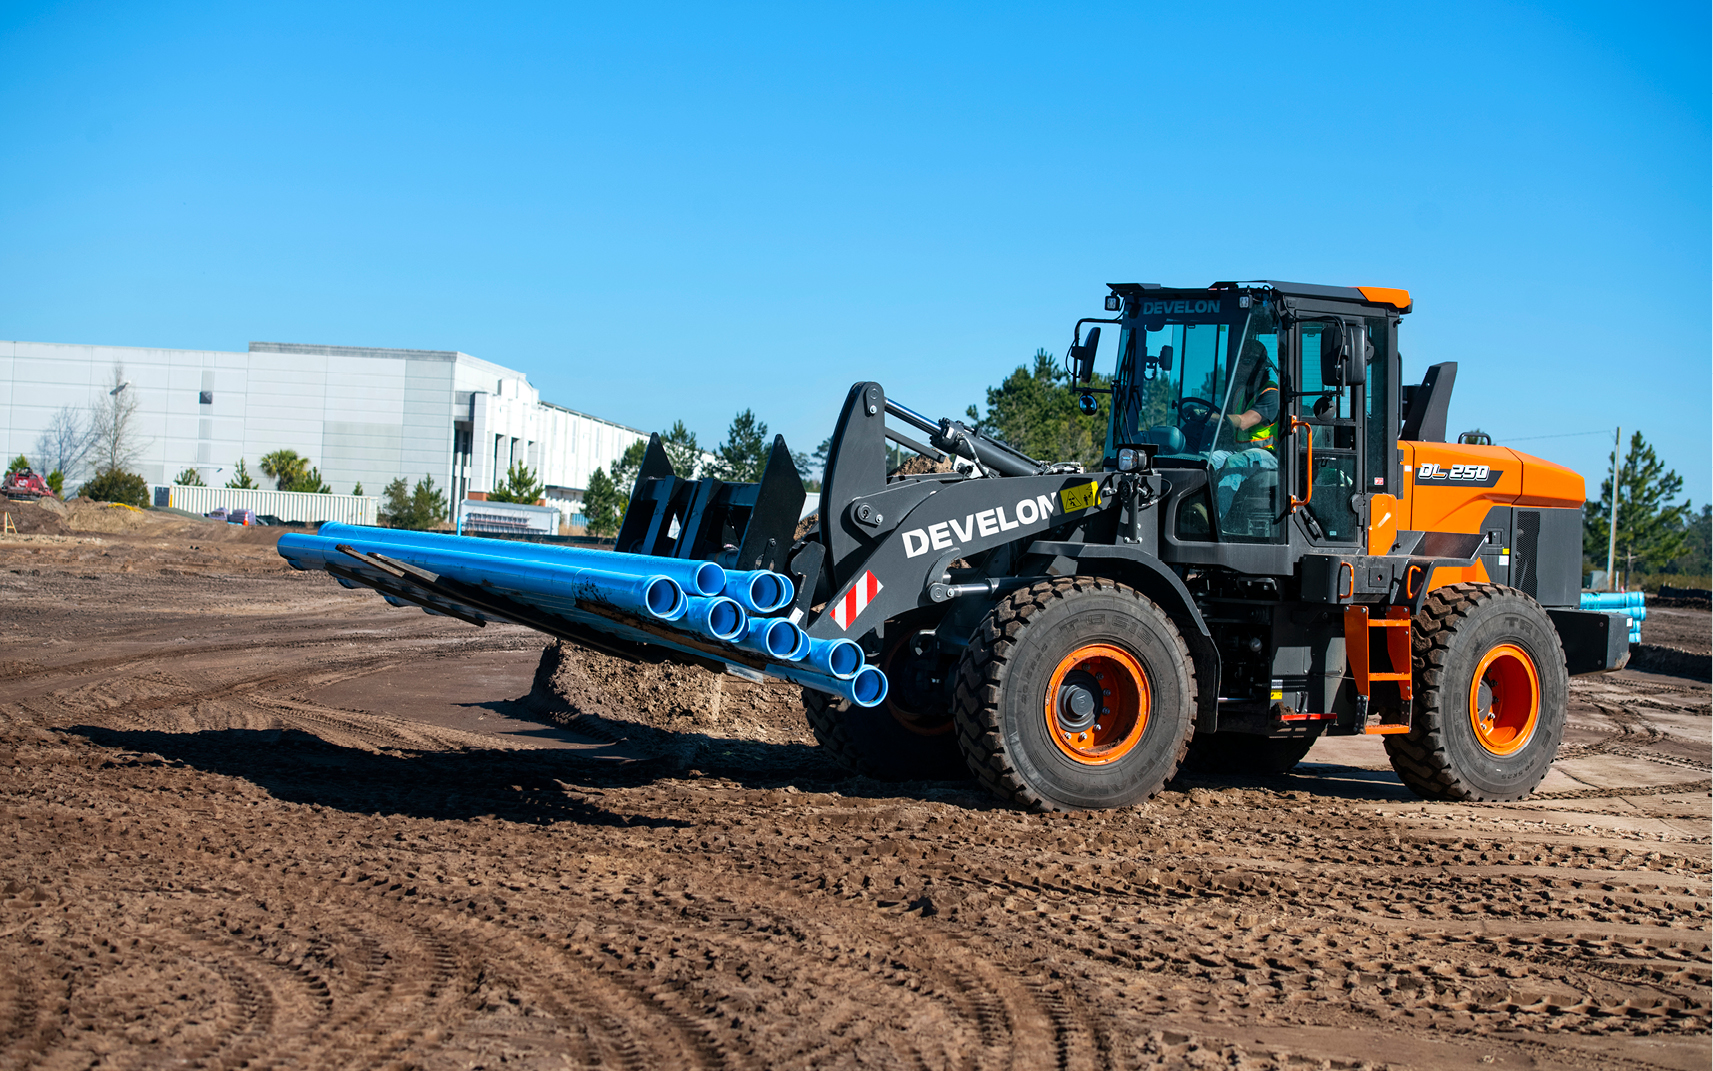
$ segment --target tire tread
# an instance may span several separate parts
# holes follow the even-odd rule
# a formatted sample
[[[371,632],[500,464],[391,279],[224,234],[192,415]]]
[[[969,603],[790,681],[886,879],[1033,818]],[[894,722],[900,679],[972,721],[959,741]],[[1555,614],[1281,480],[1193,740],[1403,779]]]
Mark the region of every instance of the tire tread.
[[[1447,719],[1457,713],[1445,710],[1442,699],[1447,686],[1445,666],[1460,629],[1483,603],[1506,597],[1521,598],[1538,607],[1532,598],[1520,590],[1490,583],[1466,582],[1435,589],[1427,596],[1412,628],[1412,661],[1415,680],[1415,707],[1409,733],[1384,736],[1384,745],[1395,772],[1412,791],[1423,798],[1440,801],[1486,802],[1522,798],[1536,786],[1531,785],[1520,795],[1485,795],[1458,773],[1446,740]],[[1548,631],[1554,638],[1554,652],[1562,665],[1563,653],[1554,629]]]
[[[1193,661],[1182,636],[1162,611],[1134,589],[1103,577],[1071,576],[1038,583],[1000,600],[978,627],[960,667],[960,678],[953,709],[959,742],[971,770],[979,782],[1003,800],[1033,811],[1054,810],[1053,804],[1028,785],[1011,764],[1005,753],[999,707],[1001,691],[1021,635],[1032,617],[1055,603],[1085,592],[1100,590],[1125,593],[1135,598],[1137,614],[1156,615],[1167,624],[1186,675],[1190,695],[1194,697],[1196,685]],[[1193,717],[1189,729],[1177,743],[1172,768],[1181,767],[1193,733]]]

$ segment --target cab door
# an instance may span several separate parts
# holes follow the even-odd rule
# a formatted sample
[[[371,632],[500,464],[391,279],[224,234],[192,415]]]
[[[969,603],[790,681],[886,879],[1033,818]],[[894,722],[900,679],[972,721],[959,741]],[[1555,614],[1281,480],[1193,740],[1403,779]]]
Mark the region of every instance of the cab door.
[[[1295,429],[1290,438],[1292,496],[1301,504],[1294,512],[1303,534],[1316,544],[1347,546],[1360,543],[1365,534],[1360,511],[1362,493],[1366,487],[1365,465],[1361,449],[1361,385],[1339,385],[1337,369],[1322,358],[1336,349],[1327,333],[1339,332],[1346,353],[1365,343],[1363,331],[1330,317],[1323,320],[1303,320],[1296,325],[1294,389],[1288,403]]]

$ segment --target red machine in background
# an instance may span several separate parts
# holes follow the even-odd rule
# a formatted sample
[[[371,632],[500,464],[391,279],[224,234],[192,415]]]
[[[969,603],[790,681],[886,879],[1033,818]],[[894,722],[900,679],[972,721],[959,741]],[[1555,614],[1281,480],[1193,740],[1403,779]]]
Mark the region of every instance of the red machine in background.
[[[22,468],[7,474],[0,491],[6,499],[18,501],[35,501],[45,497],[52,498],[58,497],[44,477],[27,468]]]

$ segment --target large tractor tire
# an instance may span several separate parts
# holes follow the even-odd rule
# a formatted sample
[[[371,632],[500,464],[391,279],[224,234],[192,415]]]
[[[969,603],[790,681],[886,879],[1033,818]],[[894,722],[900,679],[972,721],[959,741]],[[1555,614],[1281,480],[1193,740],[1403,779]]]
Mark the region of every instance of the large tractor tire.
[[[961,780],[970,777],[952,731],[929,735],[916,733],[892,716],[886,703],[873,708],[862,708],[842,698],[806,688],[802,696],[807,721],[819,744],[850,772],[884,781],[939,780]]]
[[[975,777],[1002,798],[1036,811],[1124,807],[1154,795],[1179,768],[1192,734],[1196,685],[1190,654],[1175,624],[1153,603],[1133,589],[1099,577],[1073,577],[1037,583],[1000,601],[978,628],[960,663],[954,703],[959,743]]]
[[[874,708],[862,708],[847,700],[810,689],[802,691],[806,718],[819,744],[852,772],[884,781],[938,780],[966,780],[970,774],[957,744],[948,694],[932,682],[935,676],[943,678],[947,672],[914,659],[907,646],[911,633],[906,621],[889,628],[890,640],[878,663],[890,682],[887,699]]]
[[[1267,737],[1249,733],[1223,732],[1196,735],[1192,741],[1185,762],[1185,769],[1200,773],[1257,776],[1281,775],[1291,771],[1307,754],[1319,737],[1322,730],[1317,726],[1304,735],[1289,737]]]
[[[1414,711],[1410,733],[1385,736],[1385,745],[1394,769],[1412,792],[1431,800],[1510,801],[1524,798],[1542,781],[1557,753],[1563,732],[1568,698],[1568,675],[1563,651],[1551,619],[1533,598],[1513,588],[1468,582],[1432,591],[1413,621]]]

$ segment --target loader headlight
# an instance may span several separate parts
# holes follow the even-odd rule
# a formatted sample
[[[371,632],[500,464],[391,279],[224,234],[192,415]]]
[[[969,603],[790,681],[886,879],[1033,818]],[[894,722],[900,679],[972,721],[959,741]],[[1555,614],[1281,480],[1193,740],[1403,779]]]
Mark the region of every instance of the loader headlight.
[[[1121,307],[1121,298],[1116,293],[1109,293],[1104,300],[1104,307],[1106,311],[1113,312],[1120,311]]]
[[[1119,471],[1128,472],[1138,471],[1142,466],[1146,456],[1142,451],[1129,447],[1119,448],[1117,455],[1117,467]]]

